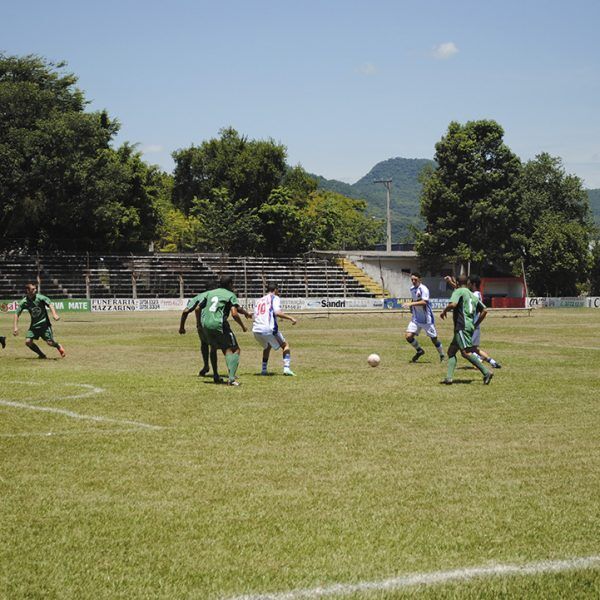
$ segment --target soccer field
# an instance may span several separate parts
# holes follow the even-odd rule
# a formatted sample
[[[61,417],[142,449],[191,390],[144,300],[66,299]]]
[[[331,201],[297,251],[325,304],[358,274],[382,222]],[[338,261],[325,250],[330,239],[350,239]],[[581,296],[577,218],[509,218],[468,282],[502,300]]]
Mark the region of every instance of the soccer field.
[[[440,385],[446,368],[427,339],[421,341],[427,353],[418,364],[409,363],[414,350],[402,339],[408,316],[397,314],[302,316],[296,327],[284,322],[284,332],[291,345],[295,378],[281,376],[281,353],[271,354],[272,377],[259,377],[261,348],[233,324],[242,349],[239,388],[214,385],[211,378],[199,379],[198,338],[190,318],[187,336],[178,336],[179,313],[148,313],[64,315],[54,331],[68,353],[64,361],[49,347],[47,361],[37,360],[18,337],[0,352],[0,598],[181,598],[232,599],[361,598],[600,597],[600,312],[564,309],[535,311],[531,317],[508,318],[493,313],[484,325],[482,346],[502,363],[490,386],[482,386],[481,375],[460,358],[453,386]],[[366,356],[375,351],[383,358],[379,368],[367,367]],[[445,347],[451,336],[449,322],[439,324]],[[10,333],[9,318],[0,318],[0,334]],[[528,567],[520,572],[505,565]]]

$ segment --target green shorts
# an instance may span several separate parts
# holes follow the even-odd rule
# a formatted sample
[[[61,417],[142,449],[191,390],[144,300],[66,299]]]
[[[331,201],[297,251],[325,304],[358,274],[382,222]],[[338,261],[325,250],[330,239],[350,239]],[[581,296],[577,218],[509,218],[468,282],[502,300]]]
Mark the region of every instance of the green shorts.
[[[237,340],[233,332],[228,328],[222,332],[214,330],[204,330],[205,334],[206,334],[209,345],[225,351],[229,349],[234,349],[238,348]]]
[[[40,338],[44,339],[46,341],[54,341],[53,333],[51,325],[45,327],[29,329],[26,334],[26,338],[36,340]]]
[[[469,349],[473,347],[472,336],[472,331],[461,330],[454,333],[452,344],[456,345],[461,350],[465,350]]]
[[[197,329],[198,335],[202,343],[208,343],[208,336],[206,332],[202,327],[198,327]]]

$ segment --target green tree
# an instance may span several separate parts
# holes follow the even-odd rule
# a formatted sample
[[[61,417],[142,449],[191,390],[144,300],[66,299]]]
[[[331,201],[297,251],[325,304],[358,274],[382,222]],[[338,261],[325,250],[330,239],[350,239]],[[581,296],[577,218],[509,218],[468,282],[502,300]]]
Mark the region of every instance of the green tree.
[[[194,199],[190,215],[198,219],[200,223],[200,237],[199,244],[197,249],[210,252],[220,252],[230,254],[260,254],[264,239],[261,232],[261,221],[257,214],[257,209],[248,205],[249,203],[242,201],[234,201],[225,187],[212,190],[210,199]]]
[[[0,54],[0,198],[0,229],[2,246],[36,249],[100,250],[143,249],[156,235],[160,219],[156,203],[156,180],[161,177],[157,169],[145,165],[133,147],[127,144],[115,151],[109,144],[120,126],[104,112],[85,113],[86,102],[83,93],[76,87],[77,77],[63,72],[64,63],[54,64],[36,56],[17,57]]]
[[[591,254],[590,277],[590,294],[596,296],[600,296],[600,239],[596,238],[593,243],[593,246]]]
[[[580,291],[580,284],[584,282],[589,270],[589,257],[588,234],[586,227],[575,221],[565,222],[562,216],[546,211],[538,220],[534,231],[528,243],[527,256],[527,271],[529,287],[535,295],[568,296],[577,296]]]
[[[203,142],[200,146],[194,146],[174,152],[173,157],[175,161],[173,203],[187,214],[191,210],[195,198],[210,198],[212,190],[225,188],[232,202],[244,201],[246,208],[257,208],[267,200],[272,190],[280,184],[287,170],[285,147],[270,140],[249,140],[232,128],[225,128],[220,131],[220,137]]]
[[[523,258],[532,292],[538,295],[573,295],[588,280],[590,261],[589,247],[593,226],[588,197],[579,178],[565,173],[561,160],[543,152],[523,166],[520,182],[520,201],[514,217],[513,245],[514,249],[513,259]]]
[[[425,222],[425,231],[417,233],[416,245],[419,253],[426,263],[435,264],[442,259],[453,259],[461,262],[474,261],[502,262],[512,249],[513,216],[518,205],[518,186],[521,166],[519,158],[504,144],[502,127],[493,120],[470,121],[463,125],[456,122],[450,123],[447,133],[436,145],[435,160],[438,166],[424,171],[422,178],[421,213]]]
[[[311,194],[306,209],[310,246],[315,249],[326,250],[351,249],[368,249],[372,247],[383,239],[383,221],[369,216],[366,212],[367,205],[365,201],[351,199],[335,192],[318,191]]]

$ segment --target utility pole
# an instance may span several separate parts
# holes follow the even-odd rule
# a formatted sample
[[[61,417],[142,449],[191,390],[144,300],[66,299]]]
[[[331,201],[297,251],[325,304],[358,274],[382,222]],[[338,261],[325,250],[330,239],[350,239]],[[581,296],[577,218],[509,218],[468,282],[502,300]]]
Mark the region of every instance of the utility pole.
[[[386,214],[386,251],[390,253],[392,249],[391,234],[391,218],[390,199],[392,179],[382,179],[378,180],[375,180],[374,183],[383,183],[385,186],[387,191]]]

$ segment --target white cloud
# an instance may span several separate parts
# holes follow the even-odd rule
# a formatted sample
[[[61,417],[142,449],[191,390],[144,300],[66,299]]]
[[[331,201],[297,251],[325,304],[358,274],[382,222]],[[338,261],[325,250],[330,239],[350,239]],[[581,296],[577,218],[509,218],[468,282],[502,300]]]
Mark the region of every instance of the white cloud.
[[[360,65],[357,70],[359,73],[365,76],[371,76],[375,75],[378,71],[377,67],[373,64],[368,62],[365,62]]]
[[[154,154],[162,152],[164,150],[163,146],[156,144],[149,144],[141,147],[141,152],[144,154]]]
[[[456,45],[452,42],[445,42],[435,46],[432,51],[432,55],[435,59],[442,60],[446,60],[450,58],[459,52],[459,50]]]

